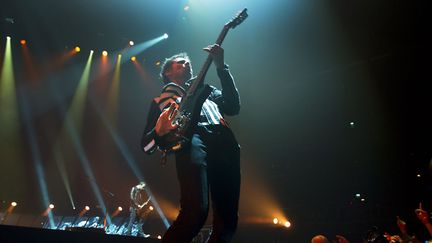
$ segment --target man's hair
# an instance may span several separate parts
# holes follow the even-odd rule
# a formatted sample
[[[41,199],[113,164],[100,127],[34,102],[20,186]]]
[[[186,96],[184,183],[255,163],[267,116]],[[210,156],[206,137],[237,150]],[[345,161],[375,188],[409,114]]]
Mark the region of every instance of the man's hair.
[[[171,67],[173,62],[176,58],[184,58],[188,60],[190,60],[190,59],[186,52],[182,52],[174,55],[168,58],[166,58],[161,67],[160,77],[165,84],[166,84],[172,81],[167,77],[165,73],[170,70]]]
[[[317,235],[315,236],[311,239],[311,243],[328,243],[328,239],[325,236],[321,235]]]
[[[137,185],[134,187],[141,189],[145,187],[146,186],[145,182],[142,182],[142,181]]]

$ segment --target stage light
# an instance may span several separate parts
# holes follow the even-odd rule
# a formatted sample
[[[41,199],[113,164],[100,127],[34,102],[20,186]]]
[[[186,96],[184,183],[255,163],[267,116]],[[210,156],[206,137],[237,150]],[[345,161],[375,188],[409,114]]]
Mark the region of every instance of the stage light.
[[[74,49],[77,53],[81,51],[80,47],[78,46],[77,45]]]
[[[153,206],[149,206],[149,208],[152,212],[154,209],[154,207]]]
[[[11,40],[11,37],[10,36],[6,36],[6,38],[7,40]]]
[[[108,54],[108,53],[105,49],[102,53],[102,55],[106,57]]]
[[[134,45],[134,42],[133,41],[129,41],[129,45],[132,46]]]
[[[162,239],[161,235],[159,235],[158,234],[157,239]]]
[[[111,215],[112,218],[115,217],[120,214],[123,210],[124,209],[120,206],[118,207],[117,208]]]
[[[361,201],[364,202],[365,202],[365,198],[362,198]]]
[[[362,196],[360,195],[362,194],[359,193],[355,194],[356,199],[357,198],[360,198]]]
[[[276,218],[273,219],[273,224],[275,224],[275,225],[279,223],[279,220]]]
[[[190,7],[191,6],[187,5],[183,8],[185,10],[183,11],[188,11]]]
[[[26,137],[31,148],[32,160],[37,177],[39,188],[40,196],[44,205],[48,205],[51,201],[49,196],[47,184],[43,165],[41,156],[41,152],[37,138],[36,129],[32,121],[33,113],[32,115],[30,102],[27,98],[26,95],[22,94],[20,102],[21,106],[21,112],[24,122],[26,129]],[[53,217],[52,213],[50,213],[54,205],[53,204],[51,208],[48,206],[42,214],[44,216],[48,216],[48,228],[54,228],[55,226]]]
[[[417,177],[420,178],[421,176],[421,174],[417,174]]]
[[[12,202],[11,202],[10,206],[7,208],[6,213],[11,214],[9,213],[13,213],[12,212],[17,205],[18,204],[14,201]]]
[[[162,63],[160,61],[156,61],[155,64],[157,66],[158,66]]]
[[[166,39],[168,38],[168,34],[166,33],[164,33],[163,38]]]
[[[78,134],[81,132],[83,120],[83,110],[85,98],[87,97],[89,83],[94,50],[90,50],[89,56],[83,70],[71,102],[68,108],[64,111],[65,115],[61,135],[57,139],[57,144],[61,144],[67,136],[71,144],[69,145],[74,147],[77,153],[79,159],[78,160],[81,164],[88,179],[89,179],[91,188],[94,194],[102,212],[106,213],[107,211],[102,194],[96,182],[96,180],[91,167],[89,164],[89,159],[81,141]],[[108,225],[111,224],[111,220],[108,216],[107,219]]]
[[[90,49],[90,53],[81,75],[74,95],[71,103],[68,108],[66,115],[66,121],[72,122],[74,125],[74,129],[67,128],[68,122],[63,122],[63,128],[61,133],[62,135],[58,138],[63,140],[65,135],[66,137],[66,132],[70,134],[75,133],[75,128],[79,134],[81,130],[83,119],[83,115],[85,97],[87,96],[88,86],[93,55],[94,51]],[[81,141],[74,140],[73,143],[74,146],[80,146]],[[84,163],[84,157],[81,157],[80,161]],[[83,156],[84,152],[78,152]],[[91,169],[87,168],[85,169],[88,171]],[[93,178],[90,175],[89,178]],[[60,146],[59,144],[55,146]]]
[[[284,224],[285,227],[288,228],[292,225],[291,224],[289,221],[286,221]]]
[[[24,40],[20,40],[20,44],[23,45],[27,44],[26,43],[26,40],[22,39]]]
[[[131,61],[135,62],[136,60],[136,58],[137,57],[133,56],[131,57]]]
[[[90,210],[90,207],[89,206],[85,206],[81,211],[79,214],[80,218],[81,217],[85,214]]]
[[[42,216],[46,216],[44,217],[48,216],[49,218],[50,226],[52,227],[54,226],[54,222],[52,216],[52,211],[54,208],[54,204],[49,204],[49,205],[42,214]]]

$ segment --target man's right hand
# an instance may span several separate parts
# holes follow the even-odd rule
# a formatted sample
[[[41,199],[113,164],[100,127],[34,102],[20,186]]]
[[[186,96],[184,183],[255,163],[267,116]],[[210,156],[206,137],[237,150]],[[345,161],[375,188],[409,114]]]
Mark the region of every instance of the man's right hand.
[[[178,110],[177,109],[178,105],[174,102],[172,103],[171,103],[170,107],[164,110],[160,115],[158,119],[155,127],[155,131],[158,136],[162,136],[177,128],[178,125],[174,124],[173,123],[176,116]]]

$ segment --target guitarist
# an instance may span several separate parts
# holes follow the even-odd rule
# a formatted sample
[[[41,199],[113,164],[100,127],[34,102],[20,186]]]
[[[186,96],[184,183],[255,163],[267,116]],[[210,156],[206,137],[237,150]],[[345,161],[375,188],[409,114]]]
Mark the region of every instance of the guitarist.
[[[130,213],[129,222],[127,227],[127,231],[128,235],[132,235],[133,231],[132,229],[135,222],[137,221],[137,236],[149,237],[149,235],[144,233],[143,230],[144,223],[146,219],[148,211],[146,207],[145,207],[149,202],[151,198],[147,193],[145,189],[146,185],[144,182],[140,182],[139,184],[131,188],[130,195],[130,207],[129,209]]]
[[[216,67],[222,89],[211,87],[212,91],[203,104],[201,110],[198,123],[194,128],[192,137],[187,146],[175,152],[177,175],[180,187],[180,211],[176,219],[164,235],[162,242],[188,243],[199,233],[207,218],[209,207],[209,197],[212,201],[213,211],[213,229],[208,242],[229,242],[232,238],[237,227],[240,186],[240,148],[232,132],[224,119],[224,115],[232,116],[238,114],[240,109],[240,100],[238,91],[228,67],[224,62],[224,49],[216,44],[204,48],[211,56]],[[149,110],[147,122],[141,142],[142,148],[146,153],[150,154],[158,148],[164,150],[166,136],[176,129],[177,125],[173,123],[177,110],[179,101],[184,94],[193,75],[191,63],[186,53],[180,53],[165,60],[162,66],[160,75],[165,85],[160,96],[153,99]]]

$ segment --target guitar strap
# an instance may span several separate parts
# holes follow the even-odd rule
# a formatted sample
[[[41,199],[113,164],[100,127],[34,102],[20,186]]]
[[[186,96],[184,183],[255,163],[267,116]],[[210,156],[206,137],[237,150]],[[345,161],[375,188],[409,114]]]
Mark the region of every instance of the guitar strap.
[[[158,97],[154,98],[154,100],[158,105],[160,110],[162,111],[168,107],[169,107],[172,102],[180,103],[179,102],[181,98],[181,97],[185,95],[186,91],[180,86],[174,83],[168,83],[168,84],[164,86],[161,93]]]

